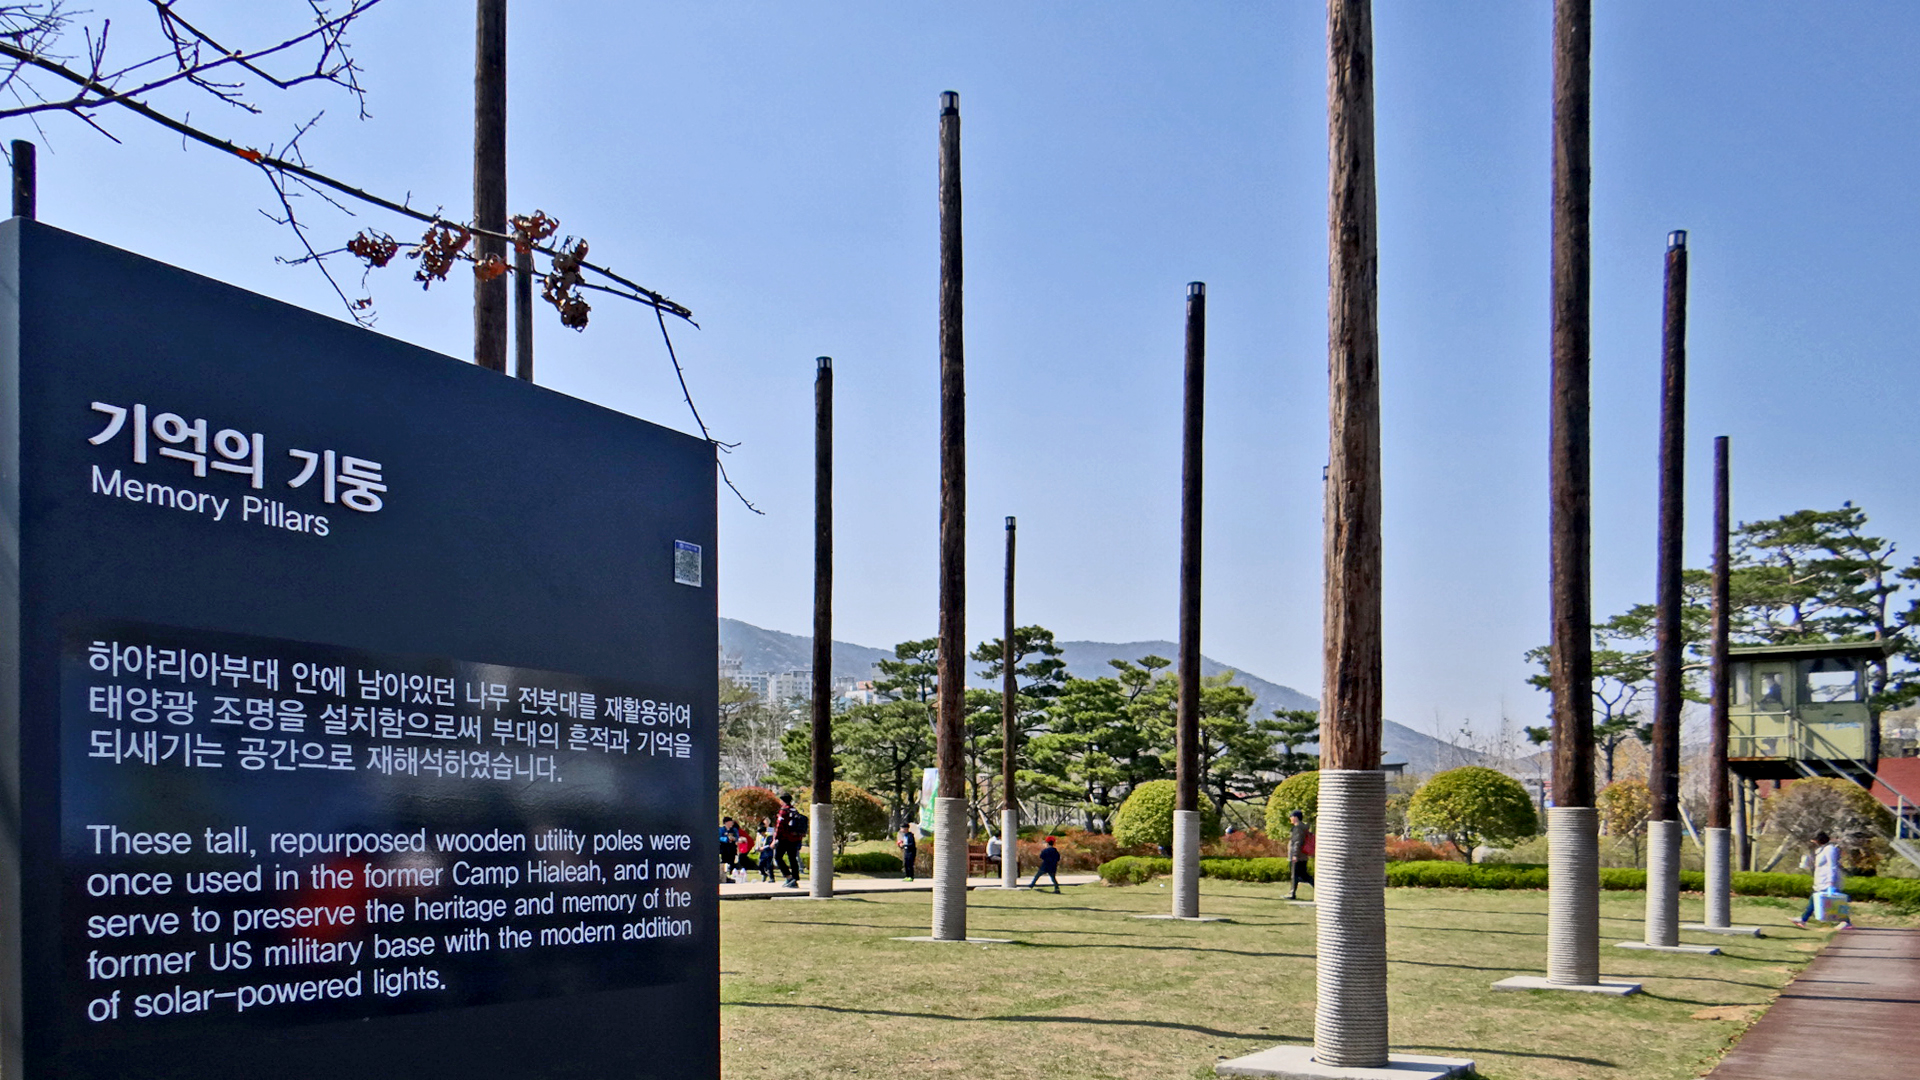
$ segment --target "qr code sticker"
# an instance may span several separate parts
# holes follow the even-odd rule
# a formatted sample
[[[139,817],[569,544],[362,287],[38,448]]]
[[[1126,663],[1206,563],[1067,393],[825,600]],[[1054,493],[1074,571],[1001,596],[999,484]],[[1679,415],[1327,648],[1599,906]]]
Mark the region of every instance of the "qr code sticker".
[[[702,584],[702,549],[699,545],[684,541],[676,540],[674,546],[674,582],[699,588]]]

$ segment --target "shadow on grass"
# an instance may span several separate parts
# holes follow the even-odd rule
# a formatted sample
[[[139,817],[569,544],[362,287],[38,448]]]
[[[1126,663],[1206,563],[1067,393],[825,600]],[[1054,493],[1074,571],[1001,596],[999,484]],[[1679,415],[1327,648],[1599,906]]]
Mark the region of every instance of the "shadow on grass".
[[[1538,1053],[1482,1047],[1463,1047],[1428,1045],[1403,1045],[1395,1048],[1409,1051],[1464,1055],[1477,1055],[1496,1054],[1507,1057],[1513,1057],[1554,1060],[1599,1067],[1618,1068],[1618,1064],[1612,1061],[1578,1056],[1547,1053]]]

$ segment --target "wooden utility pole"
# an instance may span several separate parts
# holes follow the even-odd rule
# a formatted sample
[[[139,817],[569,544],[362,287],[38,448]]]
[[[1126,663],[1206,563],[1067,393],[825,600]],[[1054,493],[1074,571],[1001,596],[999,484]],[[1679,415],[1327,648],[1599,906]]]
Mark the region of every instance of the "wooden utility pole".
[[[1552,358],[1550,432],[1551,694],[1552,702],[1553,800],[1556,807],[1594,807],[1592,708],[1590,422],[1590,86],[1591,0],[1557,0],[1555,13],[1552,238]]]
[[[1006,541],[1002,654],[1002,788],[1003,800],[1001,824],[1002,885],[1006,888],[1016,888],[1019,875],[1017,852],[1019,820],[1016,781],[1018,726],[1017,675],[1015,665],[1018,655],[1015,646],[1015,584],[1016,518],[1008,515],[1005,520]]]
[[[475,226],[501,233],[507,229],[506,164],[506,0],[476,0],[476,25],[473,200]],[[502,274],[487,280],[476,274],[474,300],[474,355],[476,364],[503,373],[507,370],[508,302],[506,275]],[[474,252],[477,258],[506,258],[505,241],[484,235],[474,236]]]
[[[835,767],[833,750],[831,704],[832,695],[833,475],[833,374],[831,357],[818,357],[816,374],[814,599],[811,706],[812,854],[810,873],[811,894],[819,899],[833,896],[832,856],[834,831],[832,794]]]
[[[1370,0],[1330,0],[1328,6],[1330,450],[1325,494],[1324,647],[1316,905],[1318,952],[1314,1062],[1338,1068],[1380,1068],[1388,1063],[1384,891],[1385,774],[1381,770],[1381,521],[1376,209],[1373,104],[1373,57]]]
[[[1706,889],[1705,924],[1710,927],[1726,927],[1730,921],[1731,834],[1728,760],[1730,669],[1728,652],[1730,633],[1730,542],[1729,439],[1721,435],[1714,440],[1714,540],[1710,655],[1711,705],[1708,775],[1709,787],[1706,839]]]
[[[1652,807],[1649,821],[1645,945],[1669,949],[1679,946],[1679,866],[1681,835],[1679,816],[1679,746],[1683,683],[1682,576],[1682,543],[1684,527],[1685,333],[1687,266],[1686,232],[1670,233],[1666,262],[1659,456],[1659,488],[1654,675],[1655,697],[1649,773]]]
[[[1176,791],[1173,836],[1173,877],[1172,914],[1177,918],[1197,918],[1200,832],[1199,793],[1199,725],[1200,699],[1203,440],[1206,284],[1192,281],[1187,288],[1186,317],[1180,559],[1178,697],[1176,719]]]
[[[31,220],[37,218],[36,146],[29,141],[16,139],[11,142],[12,200],[12,216]]]
[[[1549,856],[1549,917],[1547,982],[1555,987],[1599,986],[1598,814],[1595,805],[1592,711],[1590,421],[1590,187],[1591,0],[1556,0],[1553,34],[1553,84],[1549,492],[1552,808],[1548,810]]]
[[[966,824],[964,737],[965,629],[965,424],[960,129],[958,94],[950,91],[941,94],[939,149],[940,266],[939,307],[940,387],[940,451],[941,463],[937,752],[939,776],[936,809],[934,915],[933,937],[940,940],[963,940],[966,936]]]
[[[1655,700],[1649,776],[1652,801],[1651,821],[1677,821],[1679,800],[1679,724],[1683,699],[1682,548],[1684,525],[1685,344],[1687,270],[1686,232],[1670,233],[1666,262],[1659,456],[1659,489],[1655,648]]]
[[[515,376],[527,382],[533,382],[534,344],[534,265],[532,252],[516,250],[514,273],[514,347],[516,359]]]

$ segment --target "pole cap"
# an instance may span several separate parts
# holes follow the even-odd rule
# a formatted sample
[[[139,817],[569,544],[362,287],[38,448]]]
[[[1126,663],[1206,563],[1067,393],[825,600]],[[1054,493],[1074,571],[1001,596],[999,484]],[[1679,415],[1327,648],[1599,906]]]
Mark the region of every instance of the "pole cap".
[[[818,371],[830,371],[832,368],[832,358],[828,356],[819,356],[816,361]]]
[[[1189,298],[1195,298],[1204,297],[1206,290],[1206,286],[1204,282],[1195,281],[1189,283],[1187,289],[1187,294]]]
[[[943,91],[940,96],[941,111],[943,115],[957,113],[959,94],[954,91]]]
[[[1687,230],[1674,230],[1669,233],[1668,240],[1668,250],[1684,250],[1687,245]]]
[[[1007,530],[1012,531],[1016,529],[1016,518],[1013,516],[1007,516],[1005,519],[1005,526]]]

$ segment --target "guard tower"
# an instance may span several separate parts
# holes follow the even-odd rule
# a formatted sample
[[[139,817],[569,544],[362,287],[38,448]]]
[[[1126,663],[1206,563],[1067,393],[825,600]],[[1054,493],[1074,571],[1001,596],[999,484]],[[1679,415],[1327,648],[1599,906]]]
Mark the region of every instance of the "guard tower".
[[[1841,776],[1871,787],[1879,754],[1877,725],[1866,701],[1865,665],[1888,654],[1885,642],[1823,643],[1731,647],[1728,765],[1737,775],[1750,780],[1776,780],[1818,775]]]

